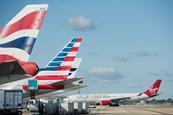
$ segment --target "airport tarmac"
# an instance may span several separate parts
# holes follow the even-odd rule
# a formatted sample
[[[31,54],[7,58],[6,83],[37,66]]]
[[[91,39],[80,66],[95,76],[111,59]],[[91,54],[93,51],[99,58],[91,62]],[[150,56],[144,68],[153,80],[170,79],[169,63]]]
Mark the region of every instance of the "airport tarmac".
[[[96,108],[92,108],[91,111],[90,115],[98,115],[96,114],[101,115],[173,115],[173,104],[172,106],[164,105],[135,105],[131,106],[132,105],[128,106],[123,106],[117,107],[101,106],[97,106]]]

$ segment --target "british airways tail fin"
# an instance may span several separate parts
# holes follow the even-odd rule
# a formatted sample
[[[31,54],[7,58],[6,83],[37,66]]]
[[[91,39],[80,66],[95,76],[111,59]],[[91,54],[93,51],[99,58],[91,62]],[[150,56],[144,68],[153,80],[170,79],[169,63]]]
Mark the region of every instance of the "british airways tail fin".
[[[159,88],[161,83],[161,80],[159,79],[155,81],[149,88],[150,89],[148,89],[144,92],[148,97],[152,97],[157,95],[158,93]]]
[[[34,5],[30,4],[32,5],[28,5],[22,9],[19,13],[6,24],[5,27],[1,28],[0,31],[0,62],[4,61],[13,60],[28,61],[29,58],[36,39],[42,24],[45,14],[47,10],[48,6],[47,4],[42,4]]]

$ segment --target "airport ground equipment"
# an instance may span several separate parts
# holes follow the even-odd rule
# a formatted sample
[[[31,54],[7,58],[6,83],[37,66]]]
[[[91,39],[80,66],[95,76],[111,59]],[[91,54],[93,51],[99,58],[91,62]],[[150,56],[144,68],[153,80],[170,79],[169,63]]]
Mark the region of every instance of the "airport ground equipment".
[[[81,115],[85,114],[88,114],[90,112],[89,107],[89,103],[87,102],[62,102],[60,103],[59,112],[61,114],[75,114],[73,115],[78,114],[83,114]]]
[[[27,109],[31,112],[33,112],[37,111],[38,113],[38,104],[36,100],[34,99],[32,99],[28,101]]]
[[[87,102],[74,102],[62,101],[61,99],[55,100],[57,101],[48,99],[46,103],[39,100],[30,100],[28,104],[28,109],[30,109],[29,112],[31,114],[44,114],[48,115],[52,114],[59,115],[74,115],[78,114],[79,115],[79,114],[83,115],[84,114],[88,114],[90,111],[89,107],[89,103]]]
[[[68,114],[66,113],[71,114],[75,111],[73,111],[74,105],[74,103],[70,102],[69,102],[61,102],[59,106],[60,106],[59,111],[59,113],[64,114]]]
[[[3,114],[10,113],[16,113],[21,114],[22,112],[18,110],[23,108],[23,91],[21,90],[0,90],[0,113],[5,113]]]
[[[74,102],[74,109],[73,109],[75,114],[88,114],[90,112],[89,107],[89,103],[87,102]]]
[[[82,105],[82,113],[84,114],[88,114],[90,111],[89,107],[89,103],[87,102],[83,102]]]
[[[58,103],[52,101],[48,101],[47,105],[46,103],[44,109],[44,113],[47,115],[59,115],[59,108]]]

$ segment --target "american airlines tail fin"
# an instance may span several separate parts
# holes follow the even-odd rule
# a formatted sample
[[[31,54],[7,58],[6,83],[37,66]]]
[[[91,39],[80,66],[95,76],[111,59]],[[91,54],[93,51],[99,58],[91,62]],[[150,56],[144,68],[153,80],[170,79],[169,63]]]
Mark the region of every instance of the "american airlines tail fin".
[[[1,28],[0,31],[0,60],[4,60],[2,59],[6,60],[4,61],[13,60],[28,61],[33,47],[40,29],[48,6],[47,4],[35,4],[37,5],[30,4],[32,5],[28,5],[22,9],[19,13],[6,24],[5,27]]]
[[[150,89],[147,89],[144,93],[149,97],[155,96],[159,93],[158,92],[161,82],[161,80],[159,79],[155,81],[149,88]]]
[[[41,71],[45,70],[43,71],[48,70],[63,70],[64,67],[64,69],[66,68],[67,70],[67,66],[71,65],[72,66],[77,55],[82,39],[83,38],[72,38],[65,46],[56,56],[52,58],[50,62],[43,68],[42,67]]]
[[[52,59],[51,60],[45,67],[40,69],[38,74],[36,75],[41,77],[38,78],[44,79],[43,78],[43,76],[47,76],[48,77],[53,76],[56,80],[58,77],[67,79],[67,77],[68,77],[76,58],[79,48],[80,45],[82,40],[81,38],[72,38],[74,39],[70,40],[66,46]]]

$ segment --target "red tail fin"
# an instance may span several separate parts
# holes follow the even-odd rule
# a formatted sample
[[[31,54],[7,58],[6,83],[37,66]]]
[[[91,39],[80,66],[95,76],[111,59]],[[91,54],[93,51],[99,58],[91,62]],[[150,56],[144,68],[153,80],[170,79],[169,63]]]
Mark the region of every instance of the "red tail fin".
[[[160,78],[159,80],[156,80],[152,86],[149,86],[151,87],[144,92],[147,96],[151,97],[152,96],[157,95],[161,82]]]

